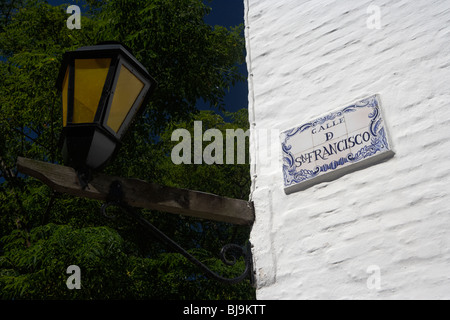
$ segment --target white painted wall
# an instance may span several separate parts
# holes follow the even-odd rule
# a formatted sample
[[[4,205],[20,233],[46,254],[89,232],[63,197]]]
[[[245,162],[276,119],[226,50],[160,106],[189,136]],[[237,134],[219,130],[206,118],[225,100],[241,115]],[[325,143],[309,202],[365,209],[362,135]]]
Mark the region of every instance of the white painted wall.
[[[257,299],[450,299],[450,0],[309,0],[244,0],[246,8],[246,34],[249,75],[249,110],[251,126],[251,166],[253,181],[251,197],[255,205],[256,221],[251,234],[257,283]],[[334,181],[318,184],[303,191],[287,195],[283,190],[281,147],[277,132],[291,128],[315,117],[376,93],[380,94],[395,156],[388,161],[346,175]],[[381,8],[381,29],[368,29],[366,22],[374,11],[366,12],[371,4]],[[377,272],[380,277],[380,289],[375,288]]]

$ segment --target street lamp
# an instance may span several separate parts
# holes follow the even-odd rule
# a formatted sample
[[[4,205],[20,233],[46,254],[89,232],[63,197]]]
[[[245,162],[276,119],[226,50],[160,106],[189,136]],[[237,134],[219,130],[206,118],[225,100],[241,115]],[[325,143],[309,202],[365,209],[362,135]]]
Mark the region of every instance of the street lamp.
[[[64,54],[57,81],[57,88],[62,92],[63,120],[62,136],[64,140],[62,150],[64,162],[75,169],[82,191],[77,184],[76,195],[84,195],[97,199],[105,194],[102,187],[92,191],[85,190],[91,179],[91,172],[104,166],[117,150],[121,139],[137,114],[142,109],[157,83],[123,44],[107,42],[95,46],[83,47]],[[116,177],[111,183],[108,177],[109,192],[106,196],[107,201],[102,207],[102,213],[109,218],[106,209],[112,205],[122,207],[132,217],[165,244],[205,271],[208,276],[222,282],[231,284],[238,283],[249,276],[253,284],[253,271],[250,242],[246,248],[232,244],[225,245],[221,252],[221,258],[226,265],[235,265],[237,256],[243,256],[245,261],[245,271],[235,278],[225,278],[215,273],[133,210],[126,202],[124,189],[128,189],[128,197],[131,192],[124,179]],[[145,198],[152,203],[151,209],[172,208],[174,213],[195,212],[196,216],[204,211],[211,211],[210,207],[218,206],[218,211],[232,211],[234,217],[236,209],[245,208],[254,217],[253,206],[248,203],[237,205],[235,200],[187,190],[164,187],[136,180],[132,191],[138,195],[138,202]],[[23,163],[25,159],[21,159],[21,170],[33,174],[38,172],[37,176],[54,188],[60,183],[73,183],[73,179],[61,179],[62,175],[56,174],[40,163],[37,167],[29,163],[28,166]],[[64,193],[73,190],[72,185],[63,187]],[[100,177],[97,182],[103,187],[105,182]],[[139,194],[142,187],[145,191],[145,197]],[[153,194],[147,195],[148,190],[155,190]],[[231,252],[232,260],[226,257]]]
[[[110,158],[118,149],[118,144],[138,112],[145,104],[156,85],[156,82],[141,63],[131,54],[129,49],[118,43],[106,42],[98,45],[85,47],[64,54],[57,82],[57,87],[62,93],[63,117],[63,136],[64,140],[62,153],[65,163],[76,169],[79,175],[85,175],[86,181],[92,170],[103,167]]]

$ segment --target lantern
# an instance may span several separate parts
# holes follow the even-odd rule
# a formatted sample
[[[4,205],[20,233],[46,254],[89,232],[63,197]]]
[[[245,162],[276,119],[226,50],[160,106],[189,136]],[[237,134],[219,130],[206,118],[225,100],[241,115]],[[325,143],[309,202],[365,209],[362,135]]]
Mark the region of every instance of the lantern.
[[[143,65],[137,61],[128,48],[118,43],[103,43],[98,45],[79,48],[78,50],[65,53],[57,81],[57,86],[62,93],[63,117],[63,157],[65,162],[77,170],[90,170],[97,169],[105,165],[108,160],[117,151],[120,141],[138,112],[146,103],[149,96],[156,86],[156,82],[150,75]]]

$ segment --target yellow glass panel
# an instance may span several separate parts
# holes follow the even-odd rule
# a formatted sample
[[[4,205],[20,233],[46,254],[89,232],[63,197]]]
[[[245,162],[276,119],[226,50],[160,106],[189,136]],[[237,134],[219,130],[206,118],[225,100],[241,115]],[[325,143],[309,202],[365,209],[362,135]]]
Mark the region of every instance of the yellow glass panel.
[[[101,59],[79,59],[75,60],[74,98],[73,123],[88,123],[93,122],[99,104],[103,89],[111,62],[111,58],[103,58]]]
[[[69,70],[69,66],[66,71],[62,86],[62,95],[63,115],[63,126],[65,127],[67,123],[67,119],[68,101],[68,84]]]
[[[109,114],[107,125],[116,132],[119,130],[124,120],[144,87],[144,83],[137,78],[129,69],[122,65],[119,71],[119,76],[115,90],[114,95]]]

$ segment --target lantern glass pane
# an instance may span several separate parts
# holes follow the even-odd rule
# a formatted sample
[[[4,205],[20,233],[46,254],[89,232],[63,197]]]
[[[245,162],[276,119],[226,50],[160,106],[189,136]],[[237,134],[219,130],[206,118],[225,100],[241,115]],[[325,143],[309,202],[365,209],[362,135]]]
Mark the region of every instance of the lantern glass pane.
[[[144,83],[140,80],[128,68],[121,64],[119,76],[116,86],[113,99],[110,110],[107,125],[117,133],[136,100],[144,87]]]
[[[79,59],[75,60],[74,98],[73,123],[89,123],[93,122],[100,100],[110,66],[111,60],[110,58],[103,58],[101,59]]]
[[[62,95],[63,115],[63,126],[65,127],[67,123],[67,119],[68,101],[68,85],[69,71],[69,67],[67,67],[62,86]]]

